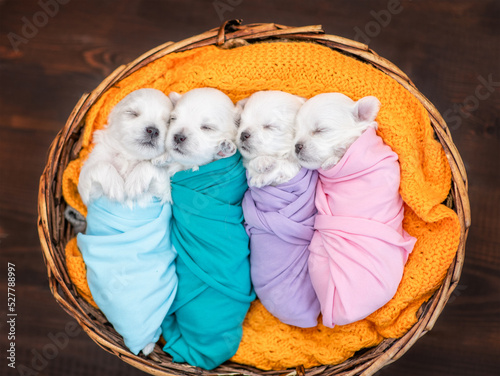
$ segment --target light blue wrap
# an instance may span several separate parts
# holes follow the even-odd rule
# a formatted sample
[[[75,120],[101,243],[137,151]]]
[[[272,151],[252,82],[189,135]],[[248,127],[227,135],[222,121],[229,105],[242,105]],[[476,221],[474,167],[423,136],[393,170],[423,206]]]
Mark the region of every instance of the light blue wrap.
[[[130,208],[103,197],[88,205],[87,225],[86,234],[78,234],[77,243],[87,267],[87,278],[90,290],[96,303],[118,333],[123,337],[125,344],[133,354],[137,354],[150,342],[157,342],[161,334],[161,324],[172,304],[177,290],[178,281],[175,269],[176,254],[170,239],[170,222],[172,213],[171,204],[161,204],[158,200],[143,208],[139,207]]]

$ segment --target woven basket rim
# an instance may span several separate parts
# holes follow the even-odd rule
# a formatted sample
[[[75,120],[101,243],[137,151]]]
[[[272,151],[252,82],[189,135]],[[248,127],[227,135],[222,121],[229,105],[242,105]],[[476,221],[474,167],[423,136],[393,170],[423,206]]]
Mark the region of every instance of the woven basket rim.
[[[262,371],[250,366],[228,362],[212,371],[204,371],[198,368],[170,362],[167,356],[155,351],[149,359],[131,354],[125,347],[117,345],[119,336],[111,332],[102,332],[97,325],[106,321],[101,313],[78,295],[69,278],[64,264],[64,246],[71,236],[71,229],[64,217],[65,204],[61,184],[63,171],[69,162],[77,157],[81,147],[81,133],[85,115],[95,101],[113,84],[153,61],[168,54],[210,45],[223,46],[238,39],[252,42],[279,39],[313,42],[323,45],[371,64],[397,81],[423,104],[429,115],[433,129],[447,156],[452,172],[452,188],[450,194],[452,205],[459,218],[461,228],[460,241],[456,256],[448,271],[444,282],[419,313],[419,320],[403,337],[396,339],[387,339],[377,346],[364,352],[360,357],[355,356],[338,365],[313,367],[306,370],[308,375],[372,375],[384,366],[400,358],[421,336],[430,331],[457,285],[461,274],[465,252],[465,244],[471,222],[467,175],[460,155],[452,140],[450,132],[444,120],[435,107],[397,66],[376,54],[367,45],[338,36],[325,34],[320,25],[292,27],[271,23],[241,24],[241,20],[231,20],[225,22],[219,27],[175,43],[167,42],[145,53],[130,63],[119,67],[107,77],[90,93],[84,94],[75,106],[67,121],[49,148],[46,165],[40,179],[38,202],[38,230],[44,259],[47,269],[50,289],[55,299],[69,315],[75,318],[85,331],[99,346],[137,368],[154,375],[193,375],[221,373],[240,373],[248,375],[279,375],[290,371]],[[298,366],[296,374],[304,374],[305,370]]]

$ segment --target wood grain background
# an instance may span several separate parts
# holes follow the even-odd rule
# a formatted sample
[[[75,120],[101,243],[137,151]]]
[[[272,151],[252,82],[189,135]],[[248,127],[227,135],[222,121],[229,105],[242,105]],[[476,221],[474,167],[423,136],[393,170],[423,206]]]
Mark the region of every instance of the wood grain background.
[[[500,1],[490,0],[433,1],[429,0],[326,1],[320,0],[219,0],[164,0],[0,0],[0,323],[0,375],[107,375],[139,375],[143,373],[101,350],[57,304],[50,293],[36,229],[36,207],[38,180],[44,166],[47,148],[82,94],[91,91],[118,66],[167,41],[177,41],[218,26],[224,18],[243,18],[244,23],[273,22],[294,26],[321,24],[326,32],[361,41],[400,67],[439,110],[448,122],[455,142],[465,162],[470,182],[469,191],[472,207],[472,224],[466,248],[466,259],[460,283],[432,331],[422,338],[398,361],[380,371],[378,375],[421,375],[488,376],[500,373]],[[16,266],[16,318],[15,333],[16,369],[8,368],[7,277],[8,261]]]

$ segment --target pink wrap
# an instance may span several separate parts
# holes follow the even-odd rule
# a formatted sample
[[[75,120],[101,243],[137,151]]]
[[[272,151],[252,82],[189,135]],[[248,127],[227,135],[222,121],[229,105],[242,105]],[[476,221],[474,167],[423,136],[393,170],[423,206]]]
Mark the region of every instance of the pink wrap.
[[[318,212],[315,222],[315,231],[310,245],[309,268],[311,280],[320,302],[324,325],[330,327],[351,323],[364,318],[386,304],[395,294],[402,277],[404,266],[416,240],[408,234],[402,227],[404,211],[402,198],[399,193],[400,171],[397,154],[392,151],[376,133],[373,128],[369,128],[351,146],[339,163],[329,170],[320,169],[315,201]]]

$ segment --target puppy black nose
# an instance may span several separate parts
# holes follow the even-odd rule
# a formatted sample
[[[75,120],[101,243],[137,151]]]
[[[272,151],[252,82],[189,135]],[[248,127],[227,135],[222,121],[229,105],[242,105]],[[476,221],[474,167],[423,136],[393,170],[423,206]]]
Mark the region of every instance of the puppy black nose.
[[[186,140],[186,136],[183,134],[178,134],[180,133],[176,134],[173,137],[176,144],[180,144],[184,142]]]
[[[295,146],[295,153],[297,154],[301,153],[300,152],[303,148],[303,144],[299,143],[298,142]]]
[[[248,140],[246,139],[250,138],[250,133],[249,133],[245,131],[243,132],[242,132],[240,136],[240,140],[243,141]]]
[[[153,126],[150,126],[146,127],[146,133],[153,139],[158,137],[159,136],[159,132],[158,128],[157,128]]]

